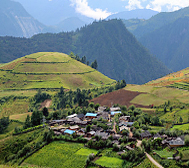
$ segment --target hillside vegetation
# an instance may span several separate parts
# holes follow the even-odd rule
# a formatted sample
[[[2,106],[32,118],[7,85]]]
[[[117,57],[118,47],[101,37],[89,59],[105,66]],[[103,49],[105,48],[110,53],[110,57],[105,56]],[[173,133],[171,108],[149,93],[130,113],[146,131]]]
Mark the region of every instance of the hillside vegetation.
[[[59,53],[49,53],[37,53],[23,57],[6,64],[1,65],[0,70],[0,77],[1,81],[0,88],[2,90],[23,90],[43,88],[46,89],[58,88],[62,87],[69,89],[75,89],[78,87],[87,89],[88,88],[97,87],[108,84],[110,84],[115,81],[105,76],[96,70],[86,65],[79,62],[65,54]]]
[[[157,59],[149,54],[149,53],[135,38],[125,27],[121,20],[115,20],[106,21],[94,22],[90,25],[86,26],[75,32],[70,32],[54,34],[49,33],[36,35],[28,39],[22,38],[4,37],[0,37],[0,54],[4,57],[0,57],[0,61],[5,63],[13,60],[19,57],[27,55],[32,53],[39,52],[61,52],[69,54],[73,52],[81,57],[86,56],[90,63],[97,59],[98,65],[98,70],[102,73],[111,78],[116,80],[120,80],[124,79],[128,83],[142,84],[151,80],[156,79],[169,73],[170,71],[163,64],[156,60]],[[25,65],[21,68],[25,69]]]
[[[175,72],[188,67],[188,63],[189,61],[188,56],[189,52],[188,47],[189,43],[188,38],[189,40],[189,29],[188,25],[189,21],[189,7],[187,7],[174,12],[162,12],[154,16],[147,20],[137,19],[125,20],[123,21],[130,32],[134,34],[141,44],[147,48],[150,52],[152,54],[159,60],[163,62],[167,67]]]

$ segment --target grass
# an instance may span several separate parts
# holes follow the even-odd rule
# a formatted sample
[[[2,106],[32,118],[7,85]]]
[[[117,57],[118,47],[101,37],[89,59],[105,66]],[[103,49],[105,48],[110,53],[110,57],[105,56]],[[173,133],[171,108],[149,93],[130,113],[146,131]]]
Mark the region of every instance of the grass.
[[[158,154],[161,158],[164,158],[173,157],[173,153],[174,154],[177,152],[173,150],[168,149],[170,148],[166,148],[162,150],[154,150],[154,152]]]
[[[114,168],[112,167],[121,168],[123,163],[123,162],[124,161],[118,158],[116,158],[103,156],[101,157],[97,160],[96,161],[95,163],[102,166],[109,167]]]
[[[174,125],[172,129],[171,127],[171,130],[175,129],[182,130],[182,131],[189,130],[189,124],[185,124],[181,125]]]
[[[17,122],[11,122],[8,127],[4,132],[3,134],[0,134],[0,140],[1,140],[9,136],[12,131],[13,131],[15,127],[19,127],[23,125]]]
[[[189,113],[188,109],[181,109],[183,110],[179,109],[176,109],[171,112],[168,112],[161,116],[160,119],[162,119],[169,122],[173,122],[174,121],[176,123],[180,123],[179,119],[180,119],[181,116],[183,120],[183,124],[184,123],[188,122]]]
[[[185,150],[181,152],[182,156],[182,160],[189,160],[189,150]]]
[[[85,165],[85,160],[87,159],[87,155],[84,155],[79,152],[82,152],[78,150],[80,150],[84,147],[83,144],[76,143],[72,143],[61,141],[55,141],[46,146],[28,158],[24,161],[25,164],[43,166],[43,167],[62,168],[76,168],[74,167],[83,168]],[[88,152],[91,150],[84,150]]]
[[[131,102],[132,103],[134,103],[144,105],[149,105],[153,104],[156,106],[158,106],[164,103],[165,101],[172,100],[181,102],[186,103],[188,102],[189,92],[186,91],[173,88],[162,87],[154,86],[146,84],[147,85],[129,85],[124,89],[128,90],[142,92],[146,92],[143,94],[141,94],[134,98]]]
[[[91,154],[92,153],[96,155],[98,151],[94,149],[82,148],[75,153],[77,155],[82,155],[87,156]]]
[[[18,120],[22,122],[25,122],[25,120],[28,114],[29,115],[31,116],[32,114],[32,112],[26,112],[28,113],[20,114],[11,115],[9,118],[13,120]]]
[[[29,100],[27,99],[18,99],[14,100],[12,99],[2,105],[0,107],[0,118],[4,116],[8,116],[16,114],[20,114],[27,113],[28,111]]]

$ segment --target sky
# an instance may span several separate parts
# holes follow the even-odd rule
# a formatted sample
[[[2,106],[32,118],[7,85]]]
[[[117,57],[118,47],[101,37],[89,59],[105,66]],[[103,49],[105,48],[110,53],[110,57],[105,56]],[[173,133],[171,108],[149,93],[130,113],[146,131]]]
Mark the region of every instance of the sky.
[[[76,12],[91,18],[96,19],[103,19],[107,17],[112,14],[121,11],[116,11],[116,8],[122,9],[122,11],[126,10],[143,9],[149,9],[154,10],[160,12],[170,12],[189,6],[189,0],[70,0],[71,4],[71,6],[76,9],[75,10]]]

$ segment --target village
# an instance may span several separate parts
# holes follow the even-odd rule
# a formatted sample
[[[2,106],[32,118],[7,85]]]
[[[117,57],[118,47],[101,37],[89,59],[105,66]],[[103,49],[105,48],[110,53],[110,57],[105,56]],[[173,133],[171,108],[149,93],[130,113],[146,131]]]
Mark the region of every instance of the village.
[[[58,120],[53,120],[49,121],[49,129],[53,129],[55,137],[62,135],[82,137],[88,141],[92,140],[93,141],[97,140],[96,136],[100,137],[100,139],[104,140],[111,139],[112,147],[115,143],[118,148],[120,148],[122,143],[121,139],[126,136],[128,138],[127,142],[131,142],[127,145],[116,153],[119,155],[123,154],[126,151],[123,149],[133,150],[137,147],[141,148],[141,144],[143,139],[150,140],[152,141],[157,139],[161,139],[161,145],[163,149],[167,147],[172,148],[185,146],[184,135],[180,136],[181,137],[168,136],[165,134],[160,135],[160,133],[152,134],[147,130],[143,130],[140,134],[140,137],[135,137],[132,132],[134,122],[130,122],[130,116],[124,116],[121,111],[120,107],[111,107],[109,112],[107,112],[105,107],[99,107],[97,112],[95,113],[77,114],[73,114],[68,116],[64,119]],[[181,156],[178,156],[178,151],[171,159],[179,160]],[[116,122],[115,118],[118,118],[118,122]]]

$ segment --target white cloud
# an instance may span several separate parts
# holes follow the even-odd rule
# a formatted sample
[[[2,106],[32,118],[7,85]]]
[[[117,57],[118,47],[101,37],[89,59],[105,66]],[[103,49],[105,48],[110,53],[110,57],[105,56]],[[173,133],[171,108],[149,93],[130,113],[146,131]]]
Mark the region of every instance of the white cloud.
[[[152,0],[146,7],[146,8],[154,10],[161,12],[164,9],[162,8],[166,8],[166,9],[171,12],[172,11],[179,10],[177,9],[183,8],[189,6],[189,1],[187,0]]]
[[[145,8],[141,5],[141,1],[139,0],[129,0],[128,5],[129,6],[125,6],[126,9],[130,10],[139,9],[137,8],[142,9]],[[142,0],[142,2],[144,1],[146,0]]]
[[[108,10],[103,10],[99,8],[93,9],[88,5],[88,1],[86,0],[69,0],[73,3],[71,5],[75,7],[76,12],[77,12],[88,17],[99,20],[100,19],[104,19],[108,17],[108,16],[112,14],[113,13],[106,11]]]

